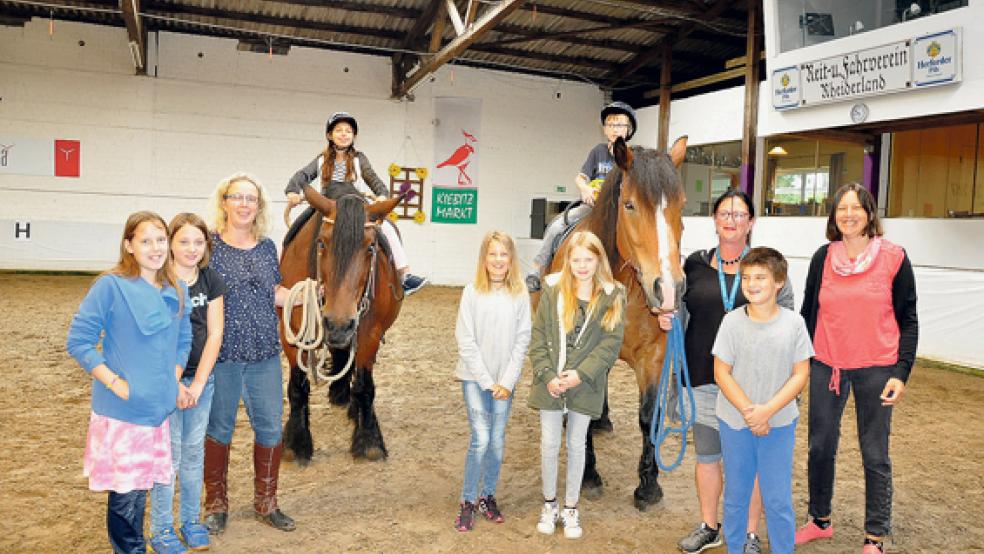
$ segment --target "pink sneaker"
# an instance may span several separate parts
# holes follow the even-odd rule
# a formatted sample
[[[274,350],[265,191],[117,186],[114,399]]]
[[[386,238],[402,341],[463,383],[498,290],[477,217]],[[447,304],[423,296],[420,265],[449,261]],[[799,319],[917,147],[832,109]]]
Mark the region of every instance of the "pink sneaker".
[[[884,551],[876,545],[868,543],[864,545],[863,549],[862,554],[884,554]]]
[[[795,545],[801,545],[819,539],[827,539],[833,537],[833,529],[832,524],[825,529],[820,528],[811,518],[808,523],[796,530],[795,535]],[[867,549],[864,554],[868,554]]]

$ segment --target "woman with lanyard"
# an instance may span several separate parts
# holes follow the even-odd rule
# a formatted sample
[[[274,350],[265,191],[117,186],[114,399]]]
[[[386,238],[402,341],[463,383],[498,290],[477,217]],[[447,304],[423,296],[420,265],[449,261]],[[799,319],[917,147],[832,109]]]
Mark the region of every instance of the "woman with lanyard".
[[[696,251],[687,258],[684,268],[687,286],[679,312],[685,329],[685,350],[697,408],[694,430],[694,442],[697,455],[695,478],[702,521],[691,533],[679,541],[678,546],[684,552],[692,554],[722,545],[723,537],[717,514],[723,486],[721,443],[715,411],[718,389],[714,379],[712,348],[719,326],[726,313],[747,303],[740,286],[739,264],[748,251],[755,218],[754,206],[748,195],[737,189],[730,189],[715,200],[713,213],[715,228],[720,243],[714,248]],[[757,481],[751,501],[744,553],[754,554],[762,551],[756,531],[763,510]],[[793,310],[793,293],[788,280],[778,296],[778,304]],[[668,332],[673,315],[660,316],[661,327]]]

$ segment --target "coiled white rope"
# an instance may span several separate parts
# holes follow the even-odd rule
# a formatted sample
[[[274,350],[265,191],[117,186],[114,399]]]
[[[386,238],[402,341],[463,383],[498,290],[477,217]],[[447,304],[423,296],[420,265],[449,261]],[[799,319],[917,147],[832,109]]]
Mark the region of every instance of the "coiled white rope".
[[[348,361],[342,371],[332,376],[325,369],[325,364],[329,356],[329,350],[324,338],[324,329],[319,292],[320,283],[316,280],[308,278],[291,287],[284,305],[284,337],[287,343],[297,348],[297,362],[300,369],[316,384],[321,380],[331,383],[344,377],[353,365],[355,350],[355,341],[350,345]],[[291,326],[292,314],[298,303],[300,298],[301,318],[299,327],[295,332]]]

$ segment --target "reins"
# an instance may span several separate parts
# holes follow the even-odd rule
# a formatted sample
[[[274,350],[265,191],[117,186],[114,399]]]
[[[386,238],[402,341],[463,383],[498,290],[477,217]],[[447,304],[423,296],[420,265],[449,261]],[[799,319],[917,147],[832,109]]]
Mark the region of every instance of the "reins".
[[[667,346],[650,428],[649,439],[654,447],[654,458],[657,465],[662,471],[671,471],[680,465],[685,455],[687,442],[686,438],[688,430],[694,425],[696,417],[695,400],[690,380],[684,345],[684,332],[679,318],[674,316],[667,340]],[[675,461],[670,466],[663,463],[660,452],[663,444],[668,436],[675,433],[681,436],[681,448]],[[670,382],[675,377],[677,407],[680,419],[680,427],[667,426],[670,397]],[[682,391],[686,390],[689,405],[685,405]]]

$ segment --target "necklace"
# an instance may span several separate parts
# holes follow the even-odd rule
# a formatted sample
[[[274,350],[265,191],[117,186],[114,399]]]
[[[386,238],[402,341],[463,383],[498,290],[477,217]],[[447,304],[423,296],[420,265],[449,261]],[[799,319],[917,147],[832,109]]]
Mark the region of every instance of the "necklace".
[[[736,258],[729,260],[725,260],[721,258],[719,250],[717,256],[719,261],[725,265],[732,265],[740,262],[748,251],[747,246]]]

